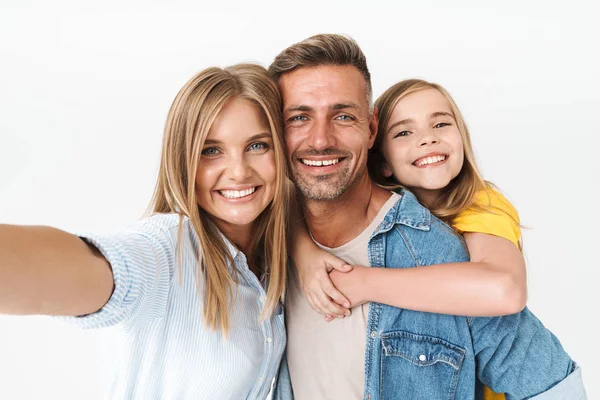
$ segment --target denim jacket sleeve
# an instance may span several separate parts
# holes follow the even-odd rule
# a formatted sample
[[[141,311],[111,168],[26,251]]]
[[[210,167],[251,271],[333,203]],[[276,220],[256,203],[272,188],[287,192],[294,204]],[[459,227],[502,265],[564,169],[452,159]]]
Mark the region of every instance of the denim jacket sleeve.
[[[547,391],[530,399],[535,400],[562,400],[566,399],[575,400],[586,400],[587,396],[583,384],[580,367],[576,366],[574,371],[565,379]]]
[[[542,400],[559,399],[586,399],[580,375],[580,371],[564,350],[558,339],[526,308],[519,313],[500,317],[478,317],[470,318],[470,327],[472,334],[478,379],[497,393],[505,393],[507,400],[533,398]],[[560,394],[566,391],[571,394],[566,397]]]

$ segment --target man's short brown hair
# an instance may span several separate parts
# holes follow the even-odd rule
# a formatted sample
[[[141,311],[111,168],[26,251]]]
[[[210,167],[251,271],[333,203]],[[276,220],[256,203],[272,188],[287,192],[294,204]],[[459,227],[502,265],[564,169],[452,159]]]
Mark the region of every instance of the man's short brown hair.
[[[366,57],[358,45],[352,38],[337,34],[320,34],[308,38],[287,48],[277,55],[272,63],[269,67],[269,72],[274,79],[278,82],[281,76],[298,68],[326,65],[334,65],[343,66],[348,65],[353,66],[358,69],[365,79],[367,92],[367,103],[372,110],[372,89],[370,73],[367,66]]]

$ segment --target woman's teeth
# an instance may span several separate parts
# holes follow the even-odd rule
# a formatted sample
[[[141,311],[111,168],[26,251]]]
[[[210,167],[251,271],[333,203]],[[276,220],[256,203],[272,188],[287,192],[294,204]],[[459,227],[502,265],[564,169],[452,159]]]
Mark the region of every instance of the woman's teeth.
[[[223,197],[231,199],[237,198],[241,198],[249,195],[255,192],[256,188],[257,187],[252,187],[254,188],[251,188],[239,191],[233,190],[220,190],[219,192]]]

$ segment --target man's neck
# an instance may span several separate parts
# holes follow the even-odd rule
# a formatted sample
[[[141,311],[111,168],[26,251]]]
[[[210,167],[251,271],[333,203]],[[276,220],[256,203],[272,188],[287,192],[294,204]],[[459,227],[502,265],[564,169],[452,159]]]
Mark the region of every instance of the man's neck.
[[[321,245],[332,248],[339,247],[355,238],[369,226],[390,196],[390,192],[381,188],[371,181],[370,177],[366,176],[358,181],[345,193],[336,200],[326,201],[315,201],[306,199],[302,201],[305,219],[309,230],[313,238]]]

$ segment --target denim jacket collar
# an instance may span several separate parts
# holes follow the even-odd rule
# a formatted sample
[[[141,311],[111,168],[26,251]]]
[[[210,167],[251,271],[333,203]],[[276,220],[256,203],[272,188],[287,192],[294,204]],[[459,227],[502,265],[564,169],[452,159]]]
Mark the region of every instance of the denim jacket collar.
[[[402,188],[399,192],[401,198],[386,215],[383,221],[373,233],[370,237],[374,237],[379,234],[389,231],[396,224],[401,224],[418,230],[429,231],[431,222],[431,214],[429,210],[421,205],[413,194]]]

